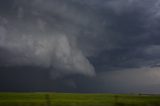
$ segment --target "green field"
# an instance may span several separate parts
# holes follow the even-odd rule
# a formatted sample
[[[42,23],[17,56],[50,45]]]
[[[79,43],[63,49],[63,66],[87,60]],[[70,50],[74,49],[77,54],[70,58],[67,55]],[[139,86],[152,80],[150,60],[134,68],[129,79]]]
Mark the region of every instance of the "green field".
[[[125,94],[121,95],[115,94],[86,94],[68,93],[0,93],[0,106],[160,106],[160,96],[152,95],[129,95]]]

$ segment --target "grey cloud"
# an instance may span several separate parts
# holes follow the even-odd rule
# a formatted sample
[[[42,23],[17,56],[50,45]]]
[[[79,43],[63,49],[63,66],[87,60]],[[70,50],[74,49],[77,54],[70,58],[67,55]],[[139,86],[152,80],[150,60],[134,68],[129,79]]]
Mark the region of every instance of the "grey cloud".
[[[14,2],[18,9],[16,13],[17,14],[17,19],[15,20],[8,19],[9,23],[7,27],[11,29],[13,28],[9,33],[17,37],[15,38],[11,36],[7,38],[7,42],[9,49],[21,48],[20,44],[24,45],[23,49],[17,49],[20,53],[25,54],[25,59],[22,55],[22,59],[15,55],[17,61],[21,62],[23,59],[25,63],[31,62],[29,58],[35,58],[31,63],[35,63],[39,65],[51,66],[51,61],[56,60],[60,60],[61,62],[58,61],[55,66],[60,67],[62,65],[70,70],[73,68],[89,67],[90,66],[81,65],[80,58],[84,61],[82,62],[89,64],[93,63],[97,70],[105,68],[116,67],[116,68],[129,67],[137,67],[150,64],[150,63],[144,61],[155,61],[153,60],[148,60],[146,53],[142,50],[148,47],[146,46],[154,44],[155,37],[150,41],[152,30],[151,28],[145,27],[149,24],[148,19],[145,19],[146,15],[151,16],[153,10],[156,11],[158,6],[154,7],[158,0],[152,1],[139,1],[127,0],[127,2],[114,0],[103,1],[102,0],[103,4],[97,1],[91,2],[93,3],[82,1],[70,1],[46,0],[48,1],[40,0],[34,0],[29,2],[25,0],[18,0]],[[79,62],[79,66],[76,65],[72,67],[74,59]],[[74,54],[78,55],[71,59],[70,58]],[[93,66],[89,69],[93,70]],[[100,9],[99,5],[103,6]],[[103,10],[105,12],[98,12]],[[7,48],[6,44],[3,45]],[[57,45],[56,47],[51,45]],[[49,58],[54,58],[53,60]],[[31,50],[27,52],[27,50]]]
[[[112,48],[108,49],[107,50],[107,46],[96,58],[95,56],[95,60],[100,60],[98,61],[94,61],[94,58],[90,59],[93,60],[94,64],[99,64],[99,68],[103,70],[103,66],[105,71],[106,70],[111,67],[113,68],[138,67],[142,67],[147,65],[147,66],[157,61],[158,61],[159,58],[156,59],[146,53],[144,49],[148,48],[152,45],[159,45],[158,41],[159,37],[158,25],[159,21],[154,18],[156,14],[152,14],[151,10],[156,10],[158,13],[158,9],[155,6],[159,0],[151,1],[147,0],[139,1],[126,1],[128,2],[113,0],[115,1],[108,1],[106,4],[106,12],[108,8],[108,4],[110,9],[115,11],[117,12],[111,14],[111,19],[110,20],[112,24],[106,27],[106,29],[109,28],[112,33],[111,33],[104,39],[109,39],[112,45]],[[151,19],[156,20],[156,23],[154,24],[153,20],[151,22]],[[139,5],[134,5],[137,3]],[[112,5],[116,5],[115,7]],[[106,16],[104,17],[108,17],[110,16]],[[103,43],[106,44],[108,43]]]
[[[30,10],[27,10],[29,6],[32,6],[34,2],[32,2],[25,5],[28,7],[20,9],[24,11],[21,13],[20,14],[18,9],[18,18],[14,16],[12,17],[16,18],[16,19],[3,18],[9,22],[4,25],[2,24],[0,29],[1,33],[1,39],[0,46],[8,51],[9,51],[10,56],[4,55],[8,59],[3,61],[8,61],[7,65],[33,65],[45,67],[50,68],[50,66],[52,71],[53,69],[53,77],[54,75],[54,70],[58,70],[57,73],[61,75],[62,74],[77,74],[77,73],[91,76],[95,74],[94,69],[94,68],[83,53],[79,48],[76,41],[76,38],[74,38],[74,34],[69,33],[65,34],[62,30],[64,30],[64,26],[60,26],[61,30],[55,30],[54,27],[50,27],[48,26],[52,25],[44,18],[46,16],[41,9],[37,9],[41,11],[36,18],[34,13],[32,16],[32,12],[37,8],[35,7]],[[58,12],[54,11],[55,9],[52,11],[54,16],[56,13],[58,17],[66,18],[68,21],[67,17],[73,19],[73,16],[63,14],[66,12],[61,13],[61,8],[55,7]],[[49,0],[45,6],[44,4],[44,8],[49,7],[50,3]],[[80,20],[79,24],[83,22],[81,22],[81,18],[77,17],[75,21],[76,22]],[[22,13],[24,12],[25,16],[26,15],[29,15],[25,18]],[[51,16],[47,16],[52,19],[52,14]],[[50,31],[46,28],[48,27],[51,30]],[[22,8],[23,6],[23,2],[20,6],[22,5]],[[54,23],[57,25],[60,23]],[[53,28],[53,31],[51,31],[52,28]],[[35,16],[35,19],[31,19],[34,18]],[[58,0],[57,3],[59,3]],[[52,23],[54,25],[53,21]],[[63,25],[62,22],[61,25]],[[64,4],[59,4],[62,5]],[[49,11],[50,13],[50,8]],[[72,14],[72,9],[71,12]]]
[[[142,79],[146,79],[149,71],[154,72],[151,68],[152,66],[153,70],[160,61],[159,54],[159,33],[159,4],[160,0],[88,0],[72,0],[68,1],[64,0],[34,0],[30,1],[26,0],[14,0],[13,6],[5,7],[6,15],[2,14],[0,20],[0,57],[2,65],[13,66],[26,65],[39,66],[53,71],[51,73],[55,79],[62,76],[67,79],[64,75],[72,76],[72,74],[82,74],[92,76],[97,72],[98,77],[94,77],[92,80],[84,79],[72,79],[67,82],[70,85],[74,87],[79,86],[76,82],[83,85],[82,82],[88,81],[84,85],[89,88],[87,84],[95,82],[94,86],[97,90],[101,89],[95,86],[97,85],[102,87],[104,81],[109,80],[111,84],[117,81],[114,77],[111,81],[110,78],[116,74],[122,72],[119,77],[130,76],[129,71],[134,75],[140,73],[141,75],[137,77],[140,79],[142,73],[147,73]],[[99,73],[104,73],[103,81],[97,81],[97,78],[99,79]],[[142,67],[151,67],[146,69],[146,72]],[[137,87],[146,80],[143,80]],[[14,14],[10,14],[11,9]],[[125,78],[120,81],[125,82]],[[125,86],[130,82],[126,82]],[[119,72],[115,71],[119,69]],[[154,82],[157,79],[153,79]]]
[[[22,1],[17,1],[19,5],[23,7],[22,9],[26,15],[28,13],[28,19],[32,20],[30,17],[33,17],[33,20],[37,19],[38,16],[39,20],[37,26],[36,31],[42,30],[44,34],[49,32],[52,33],[52,28],[56,32],[61,32],[65,33],[65,36],[74,38],[77,39],[70,42],[74,41],[79,48],[81,52],[84,56],[89,58],[91,62],[96,66],[94,67],[100,67],[100,69],[103,67],[107,68],[114,67],[112,68],[119,67],[141,67],[145,65],[148,65],[157,60],[153,58],[148,58],[148,56],[144,49],[151,45],[154,45],[156,40],[158,39],[158,30],[155,35],[155,30],[158,26],[150,21],[158,17],[158,4],[159,0],[155,0],[151,1],[147,0],[140,1],[136,0],[130,0],[124,1],[120,0],[116,0],[100,1],[104,3],[94,1],[92,2],[78,1],[80,0],[74,1],[68,1],[60,0],[62,1],[54,0],[50,1],[38,0],[31,1],[29,2],[24,0]],[[34,25],[28,25],[32,27],[36,25]],[[102,10],[104,12],[98,12]],[[28,29],[32,31],[29,27]]]
[[[12,65],[33,65],[49,67],[53,66],[55,68],[62,70],[66,73],[80,73],[88,75],[93,75],[94,73],[94,69],[93,67],[81,52],[77,47],[76,49],[76,45],[72,46],[70,43],[69,39],[64,35],[60,35],[47,37],[38,36],[38,37],[26,35],[21,36],[13,39],[5,38],[2,39],[8,39],[1,42],[1,48],[4,48],[11,52],[14,56],[9,59],[8,57],[8,62]]]

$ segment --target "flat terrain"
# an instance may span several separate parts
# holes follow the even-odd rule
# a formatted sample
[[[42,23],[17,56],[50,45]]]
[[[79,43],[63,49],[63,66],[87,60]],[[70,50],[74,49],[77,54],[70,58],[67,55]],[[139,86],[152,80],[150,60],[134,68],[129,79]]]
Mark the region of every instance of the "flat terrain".
[[[68,93],[0,93],[0,106],[160,106],[160,96],[154,95],[128,95],[122,94],[124,95],[116,94],[86,94]]]

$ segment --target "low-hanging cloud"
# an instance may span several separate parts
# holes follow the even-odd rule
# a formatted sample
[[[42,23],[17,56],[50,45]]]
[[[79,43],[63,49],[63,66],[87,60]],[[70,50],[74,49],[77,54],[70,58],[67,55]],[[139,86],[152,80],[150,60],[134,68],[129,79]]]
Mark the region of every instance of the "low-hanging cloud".
[[[65,26],[66,28],[68,27],[62,24],[64,23],[52,22],[53,21],[58,21],[58,19],[52,19],[50,18],[54,18],[52,15],[58,14],[57,16],[60,18],[67,18],[67,17],[72,20],[74,19],[71,15],[67,14],[61,10],[62,9],[57,7],[52,11],[45,7],[49,6],[49,4],[44,5],[43,7],[39,9],[39,7],[35,7],[28,10],[30,6],[35,5],[39,5],[39,3],[44,1],[34,1],[30,3],[25,4],[25,0],[23,1],[16,1],[15,4],[16,6],[20,6],[19,8],[15,10],[16,15],[11,17],[14,19],[10,19],[4,16],[5,17],[0,17],[0,45],[1,51],[5,50],[5,54],[1,55],[2,58],[4,63],[1,64],[1,66],[35,66],[47,68],[51,70],[52,72],[53,77],[58,77],[64,74],[64,75],[71,74],[82,74],[91,76],[95,75],[94,67],[92,65],[84,54],[80,48],[77,43],[77,38],[75,34],[70,32],[66,34],[64,30]],[[45,19],[45,15],[43,11],[51,12],[51,15],[47,15],[49,19]],[[75,22],[79,21],[83,24],[81,19],[77,16],[79,18],[76,18]],[[59,25],[60,30],[55,28],[59,27],[55,25]],[[71,26],[70,30],[73,30]],[[48,0],[46,3],[50,2]],[[86,21],[88,22],[88,18]]]

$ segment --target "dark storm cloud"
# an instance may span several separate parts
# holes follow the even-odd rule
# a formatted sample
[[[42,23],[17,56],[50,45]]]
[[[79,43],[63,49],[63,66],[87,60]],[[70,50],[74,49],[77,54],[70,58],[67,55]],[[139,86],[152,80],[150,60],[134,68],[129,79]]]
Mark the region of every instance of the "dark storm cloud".
[[[0,14],[2,15],[11,14],[12,12],[14,0],[1,0],[0,7]]]
[[[94,69],[92,65],[91,65],[86,57],[79,48],[76,39],[76,33],[74,38],[73,34],[81,29],[76,27],[80,26],[85,27],[85,21],[80,18],[83,15],[77,16],[71,16],[79,10],[74,11],[73,9],[68,8],[68,4],[63,2],[55,1],[38,1],[28,2],[24,1],[15,1],[15,6],[17,6],[17,12],[14,13],[18,15],[13,15],[11,19],[4,17],[1,18],[2,23],[1,28],[1,47],[7,49],[12,54],[11,58],[8,58],[8,65],[33,65],[45,67],[51,67],[55,70],[58,69],[58,73],[53,73],[53,76],[56,77],[60,76],[61,74],[80,73],[87,75],[94,75]],[[86,23],[89,19],[86,15]],[[56,5],[53,8],[50,4]],[[67,11],[71,11],[69,15],[68,13]],[[58,9],[58,6],[63,7]],[[6,21],[4,24],[4,20]]]
[[[34,0],[30,1],[26,0],[2,0],[0,8],[0,59],[1,67],[7,66],[8,67],[21,67],[19,66],[39,67],[45,70],[51,71],[53,79],[59,78],[64,79],[64,83],[68,86],[68,85],[81,91],[86,88],[86,89],[92,87],[97,92],[101,90],[105,92],[105,89],[109,91],[109,87],[106,87],[108,83],[114,90],[114,76],[116,79],[117,69],[121,73],[119,77],[130,76],[139,74],[138,78],[144,80],[139,84],[135,84],[136,88],[141,84],[143,87],[143,83],[151,73],[159,73],[154,69],[158,70],[160,59],[159,55],[160,51],[159,35],[160,33],[159,29],[160,7],[160,0],[111,0],[72,0],[68,1],[64,0]],[[98,75],[92,79],[76,78],[77,74],[87,75],[92,76],[96,74]],[[128,82],[123,85],[116,85],[120,87],[130,86]],[[127,77],[128,81],[134,82],[134,78]],[[118,80],[123,82],[126,79],[120,78]],[[157,76],[153,81],[159,81]],[[149,86],[153,83],[149,83],[144,86]],[[144,71],[144,69],[148,70],[150,71]],[[144,73],[146,76],[142,77]]]
[[[109,68],[126,68],[130,67],[134,68],[139,67],[143,67],[147,66],[151,64],[155,64],[159,59],[157,56],[146,53],[146,49],[147,49],[154,46],[158,46],[159,44],[159,37],[158,24],[159,22],[157,18],[157,14],[159,13],[159,9],[154,5],[157,5],[159,1],[156,0],[151,2],[151,1],[146,0],[142,1],[136,1],[128,0],[127,2],[119,1],[113,0],[115,1],[108,1],[108,5],[106,2],[106,5],[110,7],[105,7],[107,12],[108,10],[112,11],[112,13],[105,15],[103,14],[105,18],[112,24],[105,26],[106,30],[105,34],[102,37],[108,40],[109,39],[111,47],[105,47],[102,52],[98,55],[90,59],[92,60],[95,65],[99,64],[98,67],[102,68],[103,66],[105,71]],[[156,24],[151,23],[154,21],[155,22],[156,20]],[[107,42],[102,44],[107,45]],[[108,17],[110,18],[108,20],[107,17]],[[154,52],[156,51],[151,51]]]

